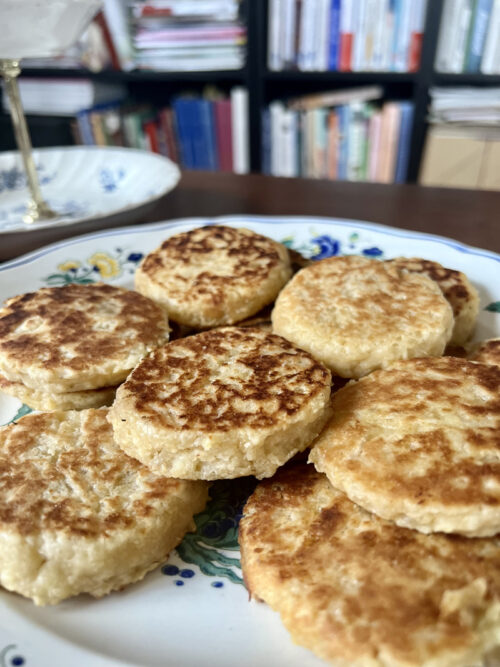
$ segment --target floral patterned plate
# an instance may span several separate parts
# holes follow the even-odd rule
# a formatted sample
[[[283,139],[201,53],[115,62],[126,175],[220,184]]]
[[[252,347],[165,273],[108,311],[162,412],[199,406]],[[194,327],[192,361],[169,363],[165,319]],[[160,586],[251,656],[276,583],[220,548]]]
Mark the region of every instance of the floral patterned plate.
[[[319,667],[322,663],[305,649],[293,645],[276,614],[264,605],[249,600],[242,579],[237,542],[237,527],[242,505],[256,482],[246,479],[217,482],[212,488],[212,499],[205,511],[196,516],[196,532],[189,534],[166,562],[141,582],[97,601],[84,595],[53,607],[37,608],[29,601],[5,591],[0,591],[0,667],[71,665],[77,667],[105,667],[131,665],[150,667],[254,667],[258,665],[278,667]],[[314,259],[340,254],[359,254],[371,257],[420,256],[466,272],[478,289],[482,300],[476,338],[500,336],[500,256],[439,237],[398,230],[364,222],[315,218],[232,217],[215,219],[188,219],[100,232],[65,241],[0,266],[0,302],[10,296],[44,286],[101,280],[132,287],[134,270],[143,256],[169,235],[201,225],[216,223],[244,226],[281,241]],[[6,423],[30,411],[17,400],[0,394],[0,423]]]
[[[104,217],[134,209],[153,201],[173,189],[179,180],[180,172],[177,166],[166,158],[150,152],[126,148],[77,146],[40,149],[34,150],[34,157],[43,196],[52,208],[59,214],[56,218],[27,225],[23,221],[28,195],[26,180],[19,152],[13,151],[0,153],[0,233],[26,231],[54,225],[67,225]]]

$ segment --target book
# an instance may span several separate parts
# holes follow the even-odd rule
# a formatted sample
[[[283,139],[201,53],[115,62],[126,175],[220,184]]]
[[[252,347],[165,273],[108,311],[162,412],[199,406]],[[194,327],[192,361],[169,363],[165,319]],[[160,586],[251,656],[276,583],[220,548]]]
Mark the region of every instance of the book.
[[[435,66],[436,70],[443,72],[450,72],[454,46],[455,35],[459,28],[460,15],[464,0],[445,0],[442,12]]]
[[[335,71],[338,69],[339,61],[339,50],[340,42],[339,38],[340,24],[340,12],[341,0],[331,0],[329,22],[329,32],[328,55],[328,65],[327,69],[331,71]]]
[[[280,44],[281,68],[291,68],[295,66],[295,55],[297,8],[297,4],[296,0],[281,0],[283,6],[280,33]]]
[[[271,153],[272,147],[271,122],[270,111],[268,107],[262,111],[262,147],[261,145],[262,155],[261,170],[263,174],[272,175],[271,166]]]
[[[409,161],[411,136],[413,124],[414,106],[411,102],[400,102],[401,115],[398,142],[397,143],[397,152],[394,179],[394,183],[403,183],[406,181]]]
[[[410,29],[407,64],[407,71],[414,72],[418,70],[420,63],[425,23],[425,19],[427,6],[427,0],[414,0],[411,7],[410,24]]]
[[[174,113],[172,109],[168,108],[165,108],[160,110],[158,117],[160,126],[162,129],[162,133],[164,138],[167,157],[176,163],[180,162],[179,149],[177,143],[177,134],[176,129],[174,126]]]
[[[464,69],[468,72],[479,72],[488,29],[488,24],[493,3],[493,0],[477,0],[472,21],[471,34],[470,40],[466,56]]]
[[[348,176],[348,164],[349,142],[350,107],[349,105],[342,105],[337,109],[339,126],[338,163],[338,180],[346,180]]]
[[[374,11],[375,20],[373,27],[373,45],[371,59],[368,65],[368,70],[379,71],[388,70],[390,65],[390,58],[391,54],[389,46],[391,41],[392,29],[392,16],[390,12],[390,0],[376,0]]]
[[[489,24],[483,52],[480,69],[483,74],[493,74],[500,73],[500,0],[494,0],[490,16]]]
[[[362,102],[375,100],[383,96],[383,88],[379,86],[366,86],[355,88],[338,90],[315,94],[306,95],[289,101],[289,108],[297,110],[306,110],[324,107],[337,106],[348,104],[352,102]]]
[[[214,113],[216,133],[216,140],[219,168],[222,172],[233,172],[233,155],[232,140],[231,117],[231,101],[228,99],[221,99],[214,102]]]
[[[347,179],[351,181],[361,181],[365,179],[366,175],[366,161],[365,156],[367,137],[365,111],[363,103],[354,103],[350,105],[350,114],[347,162]]]
[[[282,0],[270,0],[268,8],[268,66],[271,71],[278,71],[282,69],[283,64],[280,49],[280,28],[282,8]]]
[[[328,114],[328,134],[327,157],[327,177],[331,180],[337,179],[338,173],[338,160],[339,130],[338,115],[335,110],[330,110]]]
[[[388,102],[383,106],[382,111],[379,156],[377,167],[377,181],[383,183],[393,183],[397,156],[397,144],[399,136],[399,131],[401,115],[401,108],[399,104],[395,102]]]
[[[235,173],[243,174],[249,172],[249,134],[248,111],[248,90],[240,86],[235,86],[230,92],[232,108],[232,134],[233,156],[233,164]]]
[[[281,144],[279,154],[282,163],[279,175],[287,177],[294,177],[299,175],[298,162],[298,144],[297,140],[298,126],[298,112],[284,109],[281,114],[280,121],[281,125],[280,132],[280,140]]]
[[[353,44],[355,20],[355,11],[354,0],[342,0],[340,14],[340,42],[339,65],[338,67],[339,71],[351,71],[352,67]]]
[[[120,69],[128,71],[134,68],[134,51],[130,35],[126,10],[126,5],[120,0],[103,0],[103,5],[102,9],[107,26],[119,61]]]
[[[191,117],[191,104],[192,100],[180,97],[173,100],[173,108],[175,115],[176,124],[179,141],[179,154],[181,166],[187,169],[194,169],[195,163],[194,152],[190,134],[190,130],[192,126]]]
[[[404,72],[408,70],[408,56],[410,40],[411,21],[412,7],[411,2],[415,3],[416,0],[397,0],[397,4],[394,29],[393,42],[393,46],[392,71]]]
[[[378,164],[380,153],[381,125],[382,118],[381,111],[379,110],[373,113],[369,121],[368,138],[367,179],[372,182],[377,182]]]

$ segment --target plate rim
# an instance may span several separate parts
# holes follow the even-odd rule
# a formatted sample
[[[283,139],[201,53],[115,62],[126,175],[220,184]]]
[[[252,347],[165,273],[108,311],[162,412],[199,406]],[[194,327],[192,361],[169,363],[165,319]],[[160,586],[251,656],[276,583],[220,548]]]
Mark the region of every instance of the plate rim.
[[[135,234],[143,232],[147,233],[163,227],[169,229],[188,224],[221,224],[233,222],[250,222],[277,225],[288,223],[297,223],[337,225],[348,227],[356,227],[389,235],[412,239],[425,240],[443,244],[466,254],[473,254],[489,258],[500,263],[500,254],[493,251],[469,245],[449,237],[391,226],[380,223],[350,218],[342,218],[319,216],[285,215],[235,214],[228,214],[221,216],[189,216],[127,226],[108,228],[71,237],[48,244],[0,264],[0,272],[26,264],[30,263],[61,248],[70,246],[96,238],[119,236],[125,233]]]
[[[5,229],[0,228],[0,234],[22,234],[58,226],[66,226],[103,219],[133,210],[149,204],[164,196],[177,186],[182,176],[182,172],[177,164],[167,157],[150,151],[134,148],[115,146],[91,146],[77,145],[68,146],[33,148],[33,157],[40,153],[47,154],[59,152],[63,153],[94,152],[100,153],[139,154],[167,167],[171,173],[173,182],[164,184],[159,192],[151,195],[137,203],[133,203],[108,211],[82,217],[71,218],[61,216],[61,220],[56,222],[52,221],[41,222],[17,228]],[[0,163],[4,158],[20,156],[19,150],[0,151]]]

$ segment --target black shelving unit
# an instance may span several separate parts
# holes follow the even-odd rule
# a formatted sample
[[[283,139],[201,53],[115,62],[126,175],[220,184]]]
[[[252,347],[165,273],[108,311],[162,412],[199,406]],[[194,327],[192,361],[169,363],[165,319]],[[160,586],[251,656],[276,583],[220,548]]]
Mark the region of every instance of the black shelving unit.
[[[330,72],[268,71],[267,66],[267,36],[268,0],[244,0],[243,11],[248,28],[247,65],[241,70],[206,72],[106,71],[94,73],[83,70],[26,70],[25,75],[45,77],[89,77],[100,81],[125,83],[131,96],[139,101],[147,101],[160,106],[167,104],[172,96],[184,90],[201,90],[206,84],[214,84],[226,91],[235,85],[243,85],[249,90],[250,166],[252,171],[261,171],[261,125],[262,110],[273,100],[294,97],[309,93],[377,83],[384,87],[384,99],[407,99],[413,101],[415,108],[408,171],[408,183],[417,180],[427,128],[427,112],[429,101],[429,89],[433,86],[447,86],[468,85],[477,86],[500,85],[500,76],[473,74],[447,74],[436,72],[434,66],[444,0],[428,0],[427,12],[420,67],[416,73],[374,72]],[[33,116],[28,118],[34,146],[64,145],[72,142],[69,119]],[[3,114],[0,118],[0,150],[15,148],[9,118]]]

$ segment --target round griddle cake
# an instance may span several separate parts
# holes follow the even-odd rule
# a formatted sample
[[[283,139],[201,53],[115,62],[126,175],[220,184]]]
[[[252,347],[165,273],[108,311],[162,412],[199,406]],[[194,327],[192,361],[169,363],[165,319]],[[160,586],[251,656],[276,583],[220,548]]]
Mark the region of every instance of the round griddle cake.
[[[117,442],[128,453],[162,475],[190,479],[223,479],[251,475],[262,477],[273,475],[277,468],[299,451],[304,450],[321,429],[328,417],[331,376],[328,370],[309,355],[280,337],[256,328],[226,327],[209,331],[172,342],[158,349],[140,363],[118,390],[110,415]]]
[[[51,393],[42,390],[38,391],[19,382],[12,382],[0,375],[0,390],[19,399],[25,404],[33,409],[45,411],[56,410],[77,410],[102,407],[111,405],[114,399],[117,387],[104,387],[88,390],[58,393]]]
[[[385,519],[393,520],[399,525],[427,532],[441,531],[472,536],[488,536],[500,531],[500,368],[451,357],[417,359],[398,362],[388,369],[378,371],[338,391],[332,399],[333,417],[315,443],[309,458],[320,472],[325,472],[333,485],[347,494],[350,499]]]
[[[387,263],[355,256],[329,258],[315,263],[299,271],[280,293],[272,314],[273,330],[309,352],[328,366],[335,374],[349,378],[357,378],[399,359],[442,354],[450,336],[453,324],[452,310],[436,283],[426,276],[409,273]]]
[[[0,584],[9,590],[31,598],[39,605],[56,603],[70,596],[86,592],[98,597],[138,580],[165,559],[169,551],[180,542],[185,532],[191,528],[193,515],[204,507],[207,497],[206,485],[199,482],[188,482],[156,476],[140,463],[124,454],[115,444],[105,409],[74,412],[54,412],[29,415],[0,430]]]
[[[500,366],[500,338],[492,338],[478,344],[471,353],[469,357],[470,360],[482,363],[493,365]]]
[[[168,239],[157,249],[146,256],[135,275],[135,284],[138,291],[163,305],[173,321],[199,329],[236,323],[256,313],[262,308],[273,301],[282,287],[292,275],[292,271],[288,251],[282,244],[246,229],[238,229],[215,225],[210,225],[175,235]]]
[[[436,282],[453,309],[454,325],[449,345],[456,346],[463,346],[472,336],[475,326],[479,308],[479,296],[477,291],[464,273],[444,267],[436,262],[419,258],[411,258],[399,257],[388,262],[403,270],[424,274]]]
[[[104,284],[85,285],[72,284],[56,288],[45,288],[9,299],[0,311],[0,373],[10,382],[20,382],[30,388],[55,393],[93,389],[112,386],[124,380],[132,368],[150,351],[168,340],[168,321],[165,311],[151,300],[133,291]]]
[[[440,534],[426,535],[396,526],[369,514],[332,487],[324,476],[303,465],[280,471],[275,477],[260,484],[245,506],[239,534],[245,581],[252,596],[263,600],[280,613],[283,622],[295,641],[338,667],[467,667],[482,664],[482,657],[500,644],[500,538],[474,539]]]

